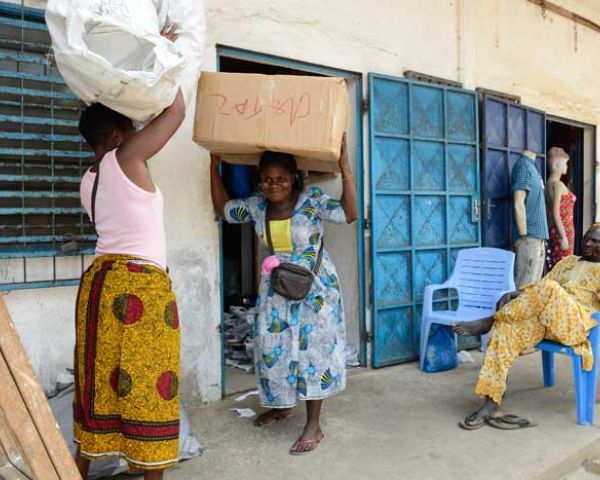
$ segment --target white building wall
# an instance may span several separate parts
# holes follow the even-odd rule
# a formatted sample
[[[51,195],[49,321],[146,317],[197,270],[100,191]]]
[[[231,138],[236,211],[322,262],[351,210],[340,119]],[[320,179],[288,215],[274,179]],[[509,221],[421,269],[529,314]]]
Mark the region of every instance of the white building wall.
[[[209,4],[205,70],[216,70],[216,44],[224,45],[362,73],[375,72],[401,76],[406,69],[464,82],[466,88],[482,87],[521,96],[523,103],[559,116],[595,125],[600,124],[600,66],[600,33],[540,8],[525,0],[354,0],[305,1],[279,0],[212,0]],[[165,196],[170,268],[179,300],[183,326],[182,343],[184,386],[187,399],[214,400],[220,397],[220,346],[217,328],[220,321],[218,231],[210,201],[207,154],[191,141],[192,111],[190,107],[185,124],[168,146],[151,164],[154,177]],[[6,299],[35,367],[47,386],[65,366],[72,365],[74,288],[51,289],[9,293]],[[563,7],[577,8],[579,13],[600,19],[600,3],[595,0],[557,0]],[[365,167],[368,157],[368,145],[365,141]]]

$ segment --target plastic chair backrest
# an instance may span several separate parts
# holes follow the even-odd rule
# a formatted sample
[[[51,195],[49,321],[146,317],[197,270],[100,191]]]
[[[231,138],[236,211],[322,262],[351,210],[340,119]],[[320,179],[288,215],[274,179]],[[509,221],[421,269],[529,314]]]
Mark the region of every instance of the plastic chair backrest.
[[[513,252],[492,248],[483,247],[461,250],[458,255],[455,267],[449,282],[459,292],[459,311],[478,309],[493,312],[496,308],[496,303],[504,292],[515,290],[513,274],[515,256]]]

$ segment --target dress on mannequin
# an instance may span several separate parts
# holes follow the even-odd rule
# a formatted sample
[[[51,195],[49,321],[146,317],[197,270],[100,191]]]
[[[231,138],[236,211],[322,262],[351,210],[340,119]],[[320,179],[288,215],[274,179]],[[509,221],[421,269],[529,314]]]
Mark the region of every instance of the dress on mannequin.
[[[551,174],[548,180],[546,197],[548,208],[548,216],[550,227],[550,267],[554,266],[563,258],[574,253],[575,230],[574,225],[574,208],[577,198],[560,179],[567,173],[569,157],[562,148],[552,147],[547,155]]]

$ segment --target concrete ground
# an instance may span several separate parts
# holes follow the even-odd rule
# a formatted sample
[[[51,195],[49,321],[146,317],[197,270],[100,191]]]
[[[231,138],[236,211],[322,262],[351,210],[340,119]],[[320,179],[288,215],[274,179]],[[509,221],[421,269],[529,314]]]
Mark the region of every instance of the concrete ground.
[[[183,463],[166,475],[166,479],[273,480],[323,479],[327,480],[432,479],[457,480],[480,479],[559,479],[582,480],[600,477],[580,468],[586,460],[600,456],[600,428],[576,425],[570,364],[567,358],[556,358],[556,388],[542,388],[540,354],[532,354],[518,360],[511,374],[508,397],[504,403],[506,411],[525,416],[539,423],[539,427],[516,431],[500,431],[487,426],[478,431],[466,432],[457,428],[457,422],[479,404],[472,392],[482,355],[475,354],[475,363],[463,365],[452,371],[434,374],[423,374],[412,364],[378,370],[355,371],[350,375],[347,393],[325,403],[323,427],[327,438],[317,451],[304,457],[291,457],[287,451],[300,432],[305,418],[301,409],[291,418],[276,425],[262,429],[254,427],[250,419],[241,418],[227,409],[235,407],[249,407],[259,411],[256,396],[237,404],[233,398],[197,409],[188,409],[193,426],[206,450],[202,457]]]

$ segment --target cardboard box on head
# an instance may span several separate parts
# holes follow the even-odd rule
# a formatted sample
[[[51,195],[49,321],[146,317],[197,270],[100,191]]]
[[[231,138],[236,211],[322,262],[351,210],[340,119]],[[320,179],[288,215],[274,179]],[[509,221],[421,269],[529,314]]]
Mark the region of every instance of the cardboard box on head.
[[[194,141],[229,163],[257,165],[262,152],[269,150],[294,154],[301,169],[325,172],[337,172],[342,137],[347,125],[348,115],[348,94],[345,80],[341,78],[323,77],[227,73],[202,73],[199,81],[194,130]]]

